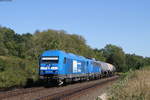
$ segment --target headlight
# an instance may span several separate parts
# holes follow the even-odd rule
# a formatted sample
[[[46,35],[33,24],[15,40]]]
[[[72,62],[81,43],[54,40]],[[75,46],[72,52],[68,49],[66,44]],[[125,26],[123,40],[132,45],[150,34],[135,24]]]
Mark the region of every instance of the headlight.
[[[59,68],[57,67],[51,67],[52,70],[57,70]]]
[[[47,67],[40,67],[40,70],[47,70]]]

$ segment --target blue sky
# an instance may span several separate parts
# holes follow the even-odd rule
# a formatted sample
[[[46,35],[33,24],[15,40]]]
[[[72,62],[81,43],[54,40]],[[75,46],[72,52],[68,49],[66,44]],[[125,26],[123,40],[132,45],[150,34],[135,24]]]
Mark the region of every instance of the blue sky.
[[[83,36],[87,40],[87,44],[94,48],[103,48],[107,44],[114,44],[123,48],[126,53],[135,53],[139,55],[146,56],[150,56],[150,5],[150,0],[12,0],[12,2],[5,1],[0,1],[0,25],[8,27],[14,29],[18,33],[25,33],[29,32],[32,33],[36,30],[44,30],[49,29],[64,30],[70,33],[75,33]]]

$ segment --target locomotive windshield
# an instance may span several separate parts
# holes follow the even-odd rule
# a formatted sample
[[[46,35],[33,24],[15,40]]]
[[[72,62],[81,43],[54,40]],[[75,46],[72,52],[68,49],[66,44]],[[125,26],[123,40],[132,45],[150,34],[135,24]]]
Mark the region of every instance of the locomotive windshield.
[[[52,63],[58,63],[58,59],[59,61],[58,57],[52,57],[54,56],[50,57],[42,57],[41,59],[41,63],[51,64]]]

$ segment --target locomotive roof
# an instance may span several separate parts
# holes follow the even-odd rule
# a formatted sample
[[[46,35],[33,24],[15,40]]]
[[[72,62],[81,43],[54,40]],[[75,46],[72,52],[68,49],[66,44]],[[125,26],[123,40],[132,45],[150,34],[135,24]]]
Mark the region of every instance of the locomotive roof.
[[[80,59],[84,60],[88,59],[82,56],[77,55],[72,53],[68,53],[61,50],[48,50],[44,52],[43,52],[41,56],[55,55],[62,55],[72,58]]]

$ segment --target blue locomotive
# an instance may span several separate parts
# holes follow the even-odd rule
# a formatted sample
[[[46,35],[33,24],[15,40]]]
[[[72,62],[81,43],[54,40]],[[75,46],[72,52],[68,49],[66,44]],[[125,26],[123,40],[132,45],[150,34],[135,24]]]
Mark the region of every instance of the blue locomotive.
[[[48,50],[50,51],[45,51],[45,52],[41,54],[39,61],[39,73],[40,77],[50,81],[58,81],[56,82],[60,85],[64,83],[64,82],[68,82],[82,80],[88,80],[98,78],[100,78],[102,75],[103,70],[101,69],[107,69],[102,67],[100,62],[93,59],[89,59],[82,56],[79,56],[71,53],[67,53],[63,51],[59,50]]]

